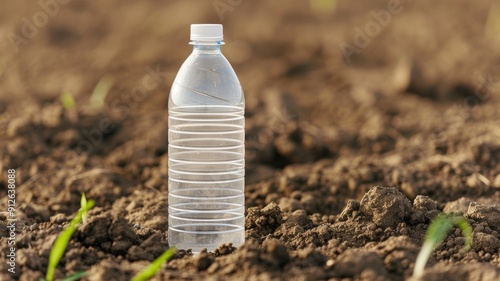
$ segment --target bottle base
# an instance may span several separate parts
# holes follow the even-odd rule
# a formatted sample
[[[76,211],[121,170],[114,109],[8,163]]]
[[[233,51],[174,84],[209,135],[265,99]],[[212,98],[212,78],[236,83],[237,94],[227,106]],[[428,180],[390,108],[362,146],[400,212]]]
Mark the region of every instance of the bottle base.
[[[227,224],[209,225],[211,226],[196,224],[191,224],[189,225],[182,225],[174,227],[169,227],[168,234],[168,238],[169,246],[174,246],[178,249],[191,249],[193,253],[198,253],[205,248],[210,252],[212,252],[222,244],[232,243],[234,247],[239,247],[244,243],[245,237],[244,227],[236,225]]]

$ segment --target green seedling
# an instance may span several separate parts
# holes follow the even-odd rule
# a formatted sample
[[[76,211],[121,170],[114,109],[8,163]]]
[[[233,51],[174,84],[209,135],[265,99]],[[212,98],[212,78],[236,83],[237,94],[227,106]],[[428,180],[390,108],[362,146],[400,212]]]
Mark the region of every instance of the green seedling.
[[[500,42],[500,6],[497,2],[492,2],[490,7],[486,21],[485,28],[485,36],[494,40],[499,40]]]
[[[112,79],[106,76],[104,76],[97,84],[92,93],[90,99],[90,104],[95,107],[100,109],[103,108],[105,99],[109,92],[113,84],[113,83]]]
[[[413,273],[413,277],[418,278],[422,275],[428,260],[434,248],[446,238],[450,229],[454,226],[458,227],[462,232],[465,238],[465,244],[462,251],[467,251],[470,249],[472,242],[472,229],[470,225],[464,217],[460,216],[445,214],[440,214],[433,220],[427,230],[424,243],[417,257]]]
[[[65,277],[60,281],[75,281],[79,280],[83,277],[89,274],[87,273],[89,272],[81,271]],[[41,281],[46,281],[46,279],[41,279]]]
[[[310,8],[315,12],[331,12],[335,11],[338,3],[338,0],[309,0]]]
[[[73,97],[70,92],[65,91],[61,94],[60,99],[60,100],[64,108],[68,110],[73,109],[75,106],[75,102]]]
[[[86,210],[87,202],[87,198],[86,200],[85,194],[86,193],[82,192],[81,201],[81,210]],[[82,214],[82,218],[83,224],[86,224],[87,220],[87,211],[84,211]]]
[[[49,259],[46,277],[46,281],[53,281],[55,270],[64,253],[67,246],[72,236],[75,231],[77,226],[80,222],[82,220],[83,214],[87,214],[88,210],[89,210],[93,207],[95,202],[92,200],[90,200],[84,204],[77,214],[71,221],[69,226],[65,229],[60,234],[55,241],[49,256]],[[76,280],[80,277],[86,274],[85,272],[79,272],[67,277],[62,280]],[[68,278],[74,278],[72,279],[66,279]],[[81,196],[84,198],[84,195]]]
[[[133,277],[131,281],[146,281],[153,277],[161,267],[163,263],[167,262],[175,253],[177,248],[173,247],[168,249],[161,255],[150,264],[147,268],[143,270]]]
[[[89,272],[77,272],[73,274],[62,279],[61,281],[76,281],[89,274],[87,273]]]

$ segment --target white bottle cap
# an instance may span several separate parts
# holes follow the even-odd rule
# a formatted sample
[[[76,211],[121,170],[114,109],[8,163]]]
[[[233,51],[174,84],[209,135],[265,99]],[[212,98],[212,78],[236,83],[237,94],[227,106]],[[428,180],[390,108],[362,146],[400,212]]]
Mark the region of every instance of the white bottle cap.
[[[223,28],[222,24],[192,24],[191,26],[191,30],[190,39],[196,41],[208,41],[213,42],[222,41],[223,39]]]

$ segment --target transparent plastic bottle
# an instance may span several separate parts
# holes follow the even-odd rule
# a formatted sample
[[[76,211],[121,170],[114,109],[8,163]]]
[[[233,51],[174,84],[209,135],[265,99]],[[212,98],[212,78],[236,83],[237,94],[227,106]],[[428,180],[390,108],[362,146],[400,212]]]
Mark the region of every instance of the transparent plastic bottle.
[[[222,38],[222,24],[193,24],[191,28],[191,43],[194,50],[181,67],[172,86],[169,99],[168,139],[169,173],[168,186],[169,220],[168,237],[169,245],[182,249],[191,249],[196,253],[206,248],[211,252],[224,242],[238,246],[244,243],[244,177],[245,171],[244,148],[244,95],[238,79],[233,69],[221,52]]]

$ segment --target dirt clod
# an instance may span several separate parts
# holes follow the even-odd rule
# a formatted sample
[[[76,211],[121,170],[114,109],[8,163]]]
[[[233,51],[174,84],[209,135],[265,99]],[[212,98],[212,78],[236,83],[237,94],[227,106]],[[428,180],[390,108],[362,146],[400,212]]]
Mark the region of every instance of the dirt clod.
[[[383,260],[374,252],[362,250],[354,250],[350,249],[339,255],[336,263],[334,267],[334,271],[337,276],[343,278],[355,278],[360,276],[364,271],[369,270],[376,272],[378,276],[379,275],[386,276],[387,274],[385,269]]]
[[[281,211],[279,207],[276,203],[272,202],[265,207],[261,209],[257,207],[249,208],[248,213],[246,217],[246,228],[250,229],[258,227],[264,231],[269,233],[273,232],[275,228],[279,226],[282,222],[282,215]]]
[[[500,232],[500,207],[496,205],[486,205],[472,202],[469,206],[467,213],[466,212],[466,217],[475,220],[479,220],[487,222],[490,228]]]
[[[271,238],[269,238],[264,241],[262,246],[265,250],[268,253],[272,256],[272,260],[273,260],[279,265],[277,266],[282,266],[289,262],[290,258],[287,247],[282,243],[279,240]]]
[[[284,197],[279,200],[279,205],[280,209],[284,212],[292,212],[300,209],[304,209],[303,205],[297,200],[293,198],[290,198]]]
[[[474,249],[478,251],[482,251],[487,252],[493,254],[497,252],[500,248],[500,240],[496,237],[493,235],[485,233],[479,232],[475,233],[474,234],[474,238],[472,244]]]
[[[88,220],[87,224],[85,224],[79,228],[79,232],[78,234],[81,238],[83,243],[87,245],[94,246],[100,246],[104,243],[109,241],[109,234],[108,230],[112,223],[112,218],[110,213],[106,213],[94,216],[91,216]]]
[[[362,198],[360,204],[360,211],[371,218],[375,224],[382,228],[394,227],[401,222],[411,214],[412,209],[410,201],[398,190],[394,187],[382,187],[378,186],[370,189]]]
[[[205,270],[211,266],[215,259],[212,254],[208,254],[207,252],[202,252],[197,255],[194,258],[193,262],[198,271],[202,271]]]

